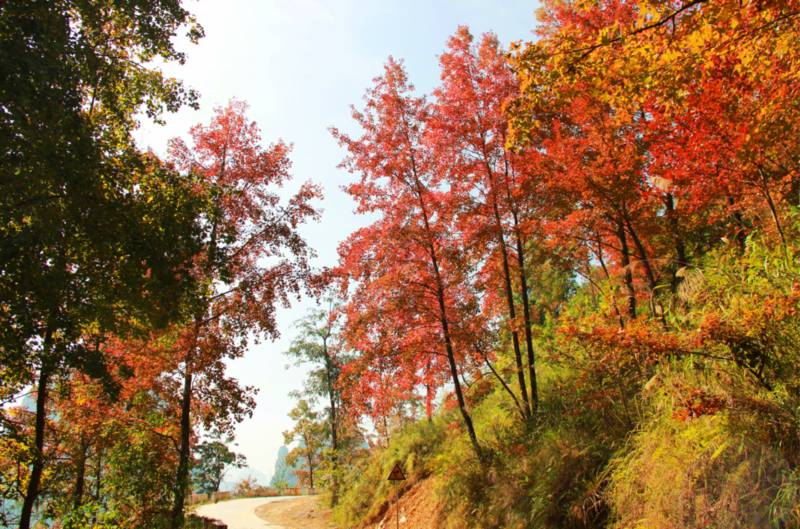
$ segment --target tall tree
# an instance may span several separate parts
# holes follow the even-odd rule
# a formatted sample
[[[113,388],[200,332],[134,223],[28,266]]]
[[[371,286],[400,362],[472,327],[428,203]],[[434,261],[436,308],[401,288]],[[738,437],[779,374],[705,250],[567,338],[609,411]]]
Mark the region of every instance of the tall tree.
[[[410,322],[416,333],[429,333],[441,348],[465,428],[476,455],[484,460],[462,389],[460,359],[474,353],[467,332],[476,303],[469,287],[467,266],[453,236],[456,232],[451,213],[441,209],[447,202],[439,188],[441,181],[432,151],[425,137],[430,110],[426,100],[414,96],[401,63],[389,59],[383,75],[375,80],[375,86],[367,92],[365,110],[352,113],[364,132],[361,137],[353,138],[334,130],[334,134],[349,153],[343,166],[360,176],[360,181],[347,187],[347,191],[358,202],[357,212],[379,214],[379,219],[369,226],[356,232],[339,248],[342,256],[341,273],[359,282],[357,297],[367,305],[383,304],[373,314]],[[405,372],[413,379],[415,362],[402,362],[412,368]]]
[[[518,156],[506,147],[507,118],[503,106],[518,91],[517,82],[496,37],[490,34],[484,35],[477,46],[467,27],[462,27],[449,39],[447,49],[440,57],[442,84],[435,91],[430,133],[435,146],[439,163],[447,169],[450,191],[447,197],[456,202],[454,209],[462,225],[465,249],[473,255],[475,268],[483,267],[489,285],[501,284],[506,306],[507,324],[512,339],[518,388],[524,407],[524,414],[528,419],[536,409],[538,401],[530,304],[528,290],[528,275],[525,260],[525,241],[522,231],[522,213],[517,162]],[[525,381],[525,363],[521,350],[520,335],[524,335],[529,379]],[[497,296],[489,295],[486,299],[496,305]],[[522,318],[517,317],[521,304]],[[495,281],[494,274],[501,277]]]
[[[327,402],[327,430],[330,444],[328,454],[332,471],[331,502],[334,506],[338,500],[338,467],[340,446],[349,415],[349,411],[343,408],[344,404],[340,377],[342,364],[347,361],[342,348],[340,333],[340,307],[331,296],[322,300],[323,305],[310,311],[306,316],[295,324],[298,333],[286,354],[301,363],[310,364],[312,369],[307,376],[304,396],[314,401],[320,398]]]
[[[315,489],[315,474],[318,470],[325,440],[325,423],[319,419],[317,412],[313,410],[308,401],[300,399],[288,415],[295,422],[292,430],[284,432],[284,442],[288,445],[295,445],[286,456],[286,464],[295,469],[295,474],[300,482],[308,485],[311,489]]]
[[[319,188],[306,183],[287,201],[282,201],[278,191],[290,177],[289,147],[281,142],[263,148],[258,126],[246,118],[246,104],[232,100],[225,108],[218,108],[209,125],[197,125],[191,130],[192,146],[177,138],[170,145],[170,159],[180,171],[196,176],[211,195],[211,212],[203,219],[208,232],[203,249],[195,261],[194,276],[204,285],[205,290],[189,324],[183,329],[181,423],[179,463],[175,477],[172,528],[182,527],[184,515],[184,499],[189,482],[192,434],[192,396],[195,383],[219,386],[224,367],[223,359],[241,355],[250,336],[276,337],[279,333],[275,319],[276,304],[289,304],[290,297],[298,294],[309,279],[308,259],[313,253],[298,232],[299,225],[318,216],[311,202],[320,196]],[[223,388],[217,394],[231,402]]]
[[[19,528],[29,529],[41,481],[49,387],[56,373],[67,365],[90,371],[92,352],[81,341],[87,325],[114,330],[132,318],[161,325],[173,317],[191,282],[184,264],[194,252],[196,207],[192,204],[191,187],[155,161],[136,152],[130,135],[137,113],[144,108],[152,116],[194,99],[180,84],[147,65],[155,58],[181,61],[184,57],[175,50],[170,39],[183,27],[194,41],[202,32],[178,0],[121,2],[7,1],[0,6],[0,56],[5,78],[0,91],[0,146],[5,158],[0,174],[0,293],[6,325],[0,331],[4,397],[35,380],[37,390],[35,427],[31,444],[30,476],[26,486]]]

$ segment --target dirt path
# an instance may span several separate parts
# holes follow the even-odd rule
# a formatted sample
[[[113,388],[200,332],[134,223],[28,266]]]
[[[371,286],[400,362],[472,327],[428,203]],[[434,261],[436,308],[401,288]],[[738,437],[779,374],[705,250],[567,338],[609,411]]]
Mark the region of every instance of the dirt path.
[[[270,524],[263,519],[256,515],[257,508],[287,499],[286,497],[276,497],[274,498],[248,498],[231,500],[200,506],[196,511],[199,515],[219,520],[227,524],[229,529],[293,529],[292,527]]]
[[[306,496],[285,499],[275,502],[267,503],[256,508],[256,514],[267,522],[286,529],[336,529],[331,521],[330,510],[321,504],[320,498],[315,496]]]

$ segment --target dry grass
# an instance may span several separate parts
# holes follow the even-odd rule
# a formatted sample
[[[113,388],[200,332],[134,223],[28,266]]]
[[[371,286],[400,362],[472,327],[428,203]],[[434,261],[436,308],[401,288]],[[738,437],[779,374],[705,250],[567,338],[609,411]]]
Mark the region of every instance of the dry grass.
[[[256,515],[269,523],[278,525],[285,529],[337,529],[331,520],[331,514],[330,509],[323,505],[321,499],[317,496],[304,496],[265,504],[256,509]]]

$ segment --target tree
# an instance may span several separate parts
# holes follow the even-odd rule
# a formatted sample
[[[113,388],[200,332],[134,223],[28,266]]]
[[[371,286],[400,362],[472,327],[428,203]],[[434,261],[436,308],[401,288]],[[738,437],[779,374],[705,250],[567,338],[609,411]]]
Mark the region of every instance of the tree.
[[[327,418],[325,422],[325,431],[328,441],[328,446],[324,454],[330,487],[332,505],[336,505],[338,498],[340,463],[342,457],[349,453],[362,438],[352,408],[344,390],[346,382],[342,376],[342,367],[350,361],[352,355],[346,351],[342,335],[342,307],[332,293],[322,298],[320,306],[311,310],[305,317],[295,323],[297,334],[286,354],[300,363],[310,365],[311,369],[306,378],[305,389],[300,394],[314,404],[320,399],[327,404],[325,411]]]
[[[203,248],[194,264],[194,277],[206,287],[190,321],[182,331],[182,378],[180,456],[175,478],[172,527],[178,529],[183,523],[185,494],[188,486],[192,436],[192,398],[194,385],[200,385],[219,397],[218,404],[234,411],[233,417],[246,410],[236,408],[238,401],[230,391],[235,387],[234,381],[224,379],[224,359],[241,355],[250,336],[276,337],[279,332],[274,318],[277,303],[288,304],[290,297],[298,294],[309,279],[308,259],[313,253],[298,232],[299,225],[318,216],[311,202],[320,196],[319,187],[306,183],[284,205],[276,192],[289,178],[289,147],[281,142],[263,148],[257,125],[246,118],[246,104],[232,100],[225,108],[218,108],[209,126],[199,125],[191,129],[192,147],[177,138],[170,144],[170,161],[185,174],[196,175],[211,197],[211,211],[203,220],[208,232]]]
[[[256,489],[259,485],[255,478],[251,476],[247,476],[241,480],[237,483],[234,489],[234,493],[239,496],[249,496],[252,491]]]
[[[341,262],[339,269],[346,282],[358,281],[357,291],[348,309],[348,324],[360,322],[382,326],[380,319],[389,318],[403,327],[407,321],[412,333],[408,338],[414,340],[426,335],[424,348],[400,350],[403,357],[394,363],[402,368],[399,373],[406,380],[394,382],[413,389],[422,366],[445,367],[454,390],[463,422],[476,456],[482,461],[483,457],[463,393],[459,364],[461,359],[474,353],[469,332],[480,327],[472,324],[476,313],[476,304],[467,280],[469,271],[454,236],[457,232],[450,213],[441,207],[448,202],[438,187],[441,181],[432,151],[425,137],[430,110],[426,100],[414,96],[401,64],[391,59],[386,63],[384,75],[375,80],[375,86],[367,92],[365,110],[352,112],[363,131],[362,136],[354,139],[335,130],[334,135],[349,152],[342,166],[360,175],[360,181],[347,187],[348,193],[357,201],[359,213],[378,213],[379,219],[350,236],[340,248]],[[446,364],[434,363],[429,353],[432,342],[441,347]],[[353,341],[349,344],[356,351],[370,350],[370,343]],[[359,335],[371,341],[378,334],[366,329],[351,336]],[[370,321],[361,316],[366,313],[375,318]]]
[[[170,319],[191,283],[184,265],[194,252],[196,208],[189,184],[163,168],[157,161],[136,152],[129,134],[142,106],[154,117],[164,108],[172,110],[194,98],[180,84],[143,65],[156,57],[166,60],[183,60],[170,41],[180,28],[188,26],[193,41],[203,32],[176,0],[108,6],[97,2],[5,2],[0,10],[0,60],[8,77],[0,90],[2,105],[0,147],[5,154],[0,205],[0,295],[7,324],[0,330],[4,399],[36,379],[36,419],[31,441],[30,474],[25,491],[19,528],[28,529],[41,483],[49,386],[58,371],[69,365],[97,375],[103,369],[81,339],[88,326],[112,330],[131,320],[123,314],[162,324]]]
[[[214,493],[218,492],[227,467],[243,468],[246,464],[244,456],[231,451],[224,442],[216,441],[207,441],[195,447],[195,457],[197,461],[193,468],[193,479],[196,489],[203,493]]]
[[[519,88],[495,35],[485,34],[477,45],[467,27],[462,27],[449,39],[446,51],[440,57],[442,85],[434,90],[435,101],[432,111],[430,134],[438,160],[447,176],[450,190],[446,197],[454,202],[453,209],[460,223],[464,249],[472,256],[472,266],[482,269],[486,284],[491,285],[485,301],[496,306],[499,300],[491,291],[496,283],[502,284],[507,317],[507,326],[512,338],[518,388],[522,403],[522,416],[528,420],[537,409],[538,399],[528,280],[529,273],[525,260],[524,214],[531,215],[532,211],[524,211],[523,206],[533,204],[531,197],[521,194],[519,173],[520,156],[509,149],[506,145],[508,121],[503,107]],[[524,335],[529,381],[525,381],[525,367],[520,344],[520,335]],[[500,307],[488,306],[485,310],[502,311]],[[521,304],[522,319],[517,313]]]
[[[294,429],[284,432],[284,442],[288,445],[295,445],[286,456],[286,464],[295,468],[294,472],[300,482],[308,485],[311,489],[315,489],[315,472],[319,469],[321,456],[325,441],[325,430],[324,423],[320,420],[317,412],[312,409],[308,401],[300,399],[288,415],[294,422]]]
[[[341,309],[332,296],[322,302],[328,306],[312,309],[306,316],[295,324],[298,333],[286,354],[301,363],[311,364],[312,368],[306,379],[306,387],[302,394],[313,402],[320,398],[327,402],[327,414],[326,431],[329,441],[328,457],[332,475],[331,500],[332,506],[337,503],[339,451],[352,443],[355,426],[351,420],[351,413],[347,408],[342,391],[341,366],[348,361],[341,342],[340,326]]]
[[[4,2],[0,10],[0,61],[7,76],[0,91],[0,146],[5,158],[0,177],[0,296],[5,324],[0,331],[3,400],[34,382],[37,396],[35,425],[30,437],[30,475],[25,488],[19,528],[29,529],[42,480],[49,393],[55,375],[68,366],[99,376],[104,370],[92,348],[85,346],[84,335],[111,331],[123,333],[131,322],[161,326],[174,319],[193,282],[186,265],[197,248],[199,226],[195,223],[202,201],[197,200],[192,183],[168,170],[152,157],[138,153],[130,136],[139,110],[156,117],[163,109],[173,110],[194,100],[194,94],[147,65],[156,58],[174,62],[184,57],[173,48],[171,37],[185,27],[194,41],[203,33],[177,0],[109,4],[102,2]]]
[[[305,395],[311,399],[324,398],[327,403],[328,427],[331,447],[335,452],[338,448],[337,435],[339,431],[339,424],[344,414],[341,409],[342,399],[339,380],[342,361],[339,357],[342,352],[339,342],[337,323],[339,309],[331,298],[325,307],[313,309],[303,318],[294,324],[298,332],[286,354],[300,363],[312,364],[312,369],[306,379]]]

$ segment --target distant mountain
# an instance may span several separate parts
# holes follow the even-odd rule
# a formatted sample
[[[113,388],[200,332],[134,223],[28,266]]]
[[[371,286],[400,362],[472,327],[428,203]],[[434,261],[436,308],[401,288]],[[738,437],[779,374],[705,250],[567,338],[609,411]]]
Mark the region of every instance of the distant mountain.
[[[265,473],[257,469],[250,467],[244,467],[242,468],[229,468],[226,472],[223,481],[220,486],[220,491],[232,491],[240,481],[248,477],[252,477],[259,485],[266,486],[270,483],[270,477]]]
[[[297,479],[292,468],[287,465],[286,458],[289,452],[288,447],[282,445],[278,451],[276,459],[275,467],[272,478],[269,485],[275,487],[283,483],[287,486],[292,487],[297,486]]]

